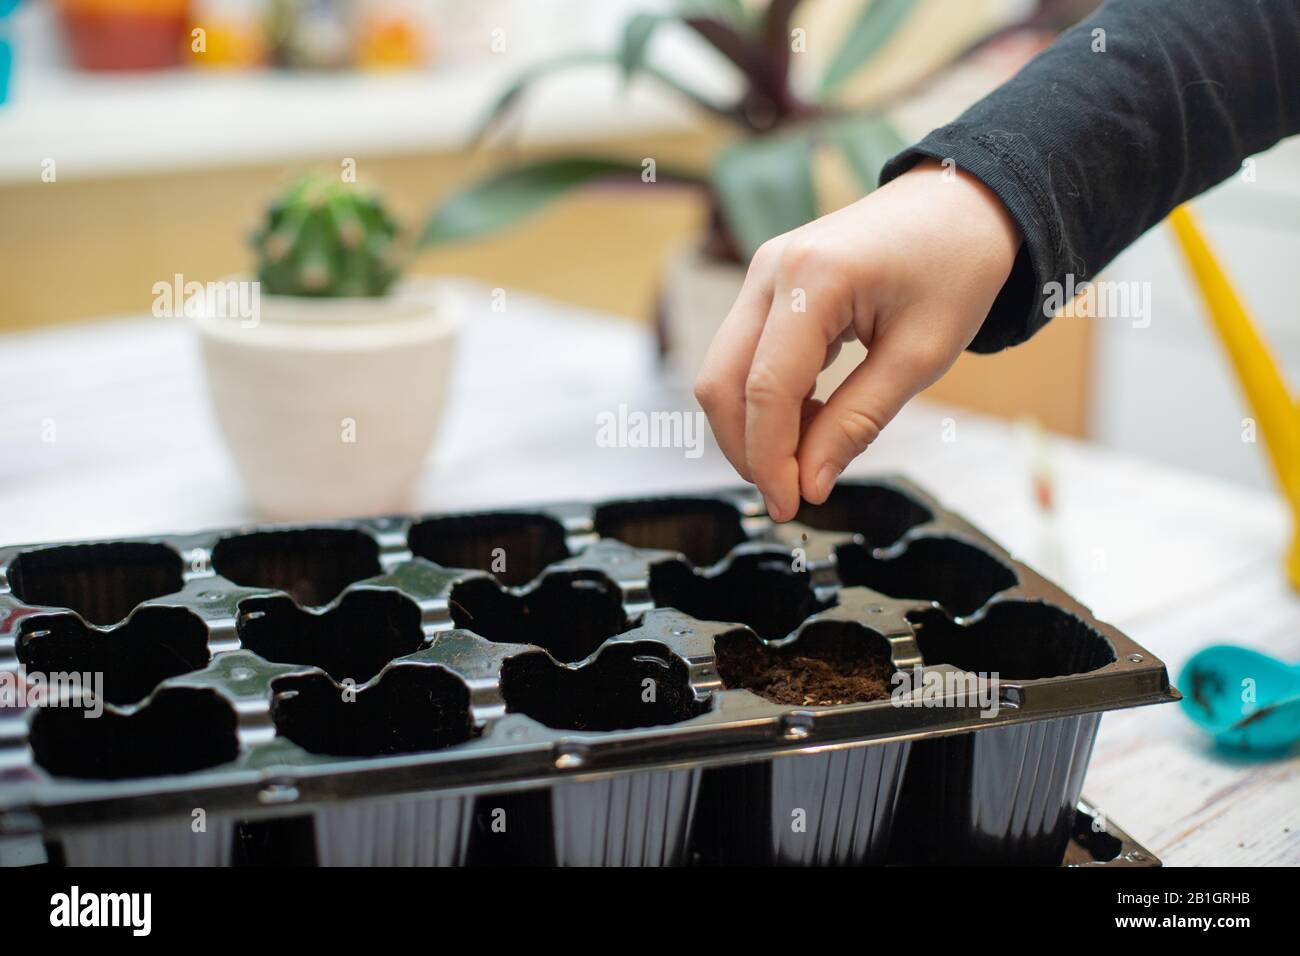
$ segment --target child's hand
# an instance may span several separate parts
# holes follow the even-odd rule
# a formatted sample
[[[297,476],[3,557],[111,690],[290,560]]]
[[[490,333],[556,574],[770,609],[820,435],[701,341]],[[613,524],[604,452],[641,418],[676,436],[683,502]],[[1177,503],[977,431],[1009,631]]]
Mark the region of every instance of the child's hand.
[[[858,202],[765,243],[754,256],[741,293],[709,349],[694,390],[710,420],[721,449],[743,477],[757,484],[775,521],[792,519],[802,498],[823,503],[841,471],[870,444],[907,401],[939,378],[973,339],[1010,272],[1021,241],[1019,230],[999,200],[971,175],[946,173],[936,162],[925,162]],[[810,399],[818,373],[837,355],[841,343],[856,337],[869,348],[867,357],[823,405]]]

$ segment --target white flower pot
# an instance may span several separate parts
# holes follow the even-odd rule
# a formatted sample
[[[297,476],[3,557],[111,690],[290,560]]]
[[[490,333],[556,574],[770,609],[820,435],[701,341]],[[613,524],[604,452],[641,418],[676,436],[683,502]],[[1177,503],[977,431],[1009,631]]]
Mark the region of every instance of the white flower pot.
[[[429,448],[443,410],[461,317],[452,294],[435,283],[406,283],[385,297],[329,299],[262,295],[257,325],[232,317],[201,312],[190,317],[199,334],[216,417],[257,510],[269,519],[292,520],[368,515],[402,510]]]
[[[668,358],[669,366],[675,377],[685,384],[693,383],[712,340],[738,296],[747,270],[742,266],[708,257],[691,247],[680,252],[669,261],[664,279],[662,302],[669,343]],[[866,348],[856,341],[844,345],[836,359],[819,377],[815,397],[824,400],[865,357]]]

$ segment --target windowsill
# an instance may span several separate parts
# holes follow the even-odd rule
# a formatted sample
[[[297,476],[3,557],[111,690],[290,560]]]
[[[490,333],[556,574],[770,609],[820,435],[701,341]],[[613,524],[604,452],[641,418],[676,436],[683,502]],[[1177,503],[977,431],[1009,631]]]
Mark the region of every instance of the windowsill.
[[[410,153],[464,148],[488,108],[519,67],[492,66],[391,74],[300,75],[271,72],[224,74],[181,71],[165,76],[98,76],[65,72],[43,82],[41,90],[17,97],[0,110],[0,183],[39,182],[45,160],[54,159],[59,180],[239,165],[318,157]],[[690,108],[642,80],[625,88],[613,70],[596,67],[550,78],[524,109],[523,142],[561,142],[585,137],[653,133],[689,128],[695,120]]]

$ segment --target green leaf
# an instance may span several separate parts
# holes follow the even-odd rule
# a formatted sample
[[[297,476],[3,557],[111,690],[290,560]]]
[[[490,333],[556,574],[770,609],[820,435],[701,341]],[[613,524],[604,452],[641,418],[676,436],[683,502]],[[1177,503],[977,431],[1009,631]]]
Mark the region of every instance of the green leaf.
[[[620,53],[620,60],[625,77],[629,77],[638,70],[647,66],[645,55],[651,39],[658,27],[667,22],[673,22],[690,26],[721,53],[735,61],[724,40],[735,36],[735,42],[740,42],[744,34],[753,32],[755,21],[747,12],[739,0],[694,0],[681,3],[677,12],[667,13],[641,13],[632,17],[625,25]],[[715,39],[719,33],[724,35],[722,45]]]
[[[595,63],[609,63],[612,59],[611,54],[600,52],[579,52],[562,55],[542,61],[522,71],[498,95],[489,108],[474,137],[475,142],[480,141],[533,83],[547,75],[557,71]]]
[[[807,135],[789,134],[741,141],[723,149],[715,162],[713,179],[726,221],[745,255],[751,256],[763,242],[806,223],[816,216],[816,202],[812,178],[812,144]]]
[[[531,84],[549,74],[560,70],[595,64],[616,64],[622,61],[622,53],[600,52],[580,52],[560,56],[534,65],[521,73],[498,95],[474,134],[472,142],[481,142],[505,113],[515,105]],[[737,109],[716,102],[692,89],[669,74],[651,65],[642,58],[637,68],[659,83],[694,103],[698,108],[734,123],[740,123],[741,117]]]
[[[679,10],[683,15],[696,16],[709,16],[728,21],[752,29],[756,23],[756,18],[746,7],[743,0],[684,0],[679,5]]]
[[[835,121],[828,126],[826,133],[828,140],[843,154],[859,181],[865,194],[874,190],[879,180],[879,174],[885,163],[907,145],[892,124],[877,116],[864,116]]]
[[[833,92],[846,80],[873,59],[909,17],[916,5],[916,0],[872,0],[863,10],[829,63],[820,83],[820,95],[824,97]]]
[[[625,26],[619,60],[625,80],[630,79],[635,72],[643,67],[646,53],[649,43],[656,29],[664,22],[678,18],[670,14],[661,14],[641,13],[632,17]]]
[[[641,163],[585,157],[546,160],[511,168],[481,181],[457,194],[434,210],[424,227],[419,242],[422,247],[479,238],[521,221],[578,188],[597,181],[614,177],[632,180],[646,190],[657,184],[641,184]],[[661,170],[656,171],[659,179],[687,179],[691,178]]]

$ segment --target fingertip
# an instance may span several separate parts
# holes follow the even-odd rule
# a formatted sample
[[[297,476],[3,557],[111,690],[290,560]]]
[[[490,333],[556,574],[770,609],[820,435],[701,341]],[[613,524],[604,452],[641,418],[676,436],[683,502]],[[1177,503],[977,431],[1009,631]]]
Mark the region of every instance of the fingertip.
[[[799,461],[794,457],[778,463],[768,463],[763,467],[751,457],[747,462],[756,479],[754,483],[763,499],[769,517],[776,522],[784,522],[792,519],[797,511],[801,498]]]
[[[792,496],[764,493],[763,497],[768,516],[775,522],[783,523],[792,519],[798,510],[799,497],[797,486],[792,500],[788,501],[785,499]]]
[[[824,503],[830,495],[836,481],[842,472],[842,468],[830,462],[825,462],[818,471],[815,482],[816,486],[817,504]]]
[[[843,472],[841,467],[828,461],[814,467],[801,468],[801,489],[804,497],[810,504],[819,505],[824,504],[829,497],[839,476]]]

